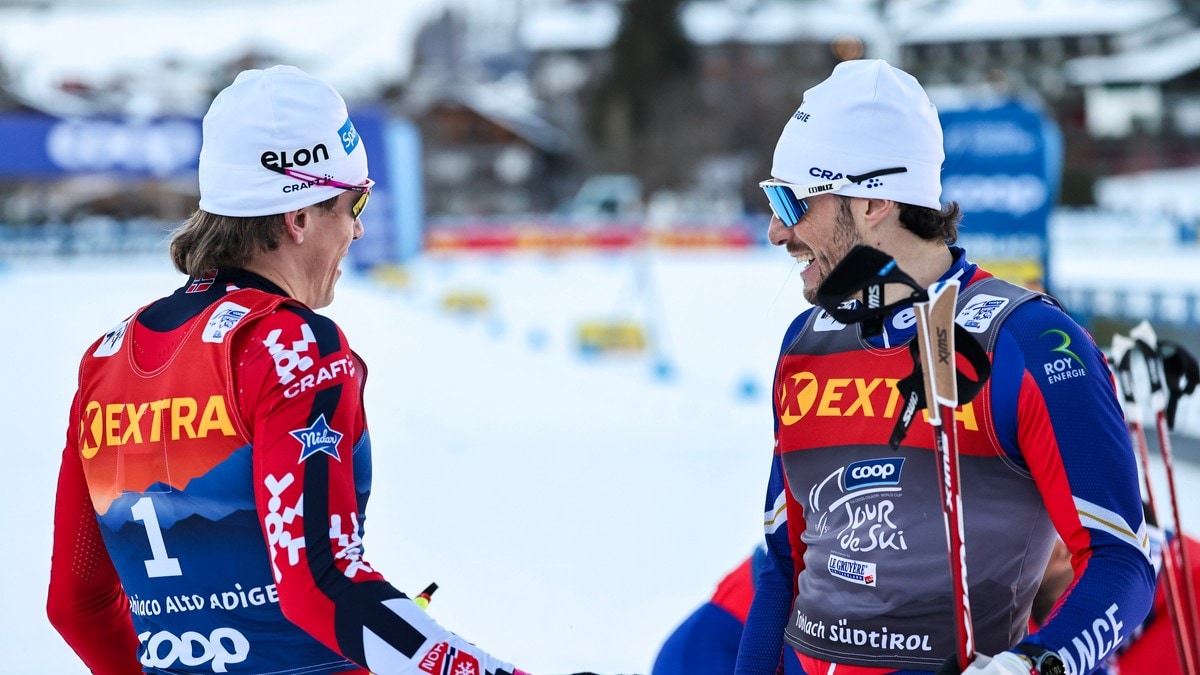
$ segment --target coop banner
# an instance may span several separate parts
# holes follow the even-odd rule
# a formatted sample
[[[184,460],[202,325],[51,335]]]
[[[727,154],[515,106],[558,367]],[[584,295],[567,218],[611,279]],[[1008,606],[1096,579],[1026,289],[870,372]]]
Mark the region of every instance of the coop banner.
[[[1057,198],[1062,157],[1061,140],[1057,127],[1042,112],[1027,104],[1010,100],[962,107],[940,106],[939,114],[943,128],[946,156],[943,173],[942,203],[958,202],[964,213],[960,242],[967,247],[971,257],[998,275],[1016,283],[1035,288],[1049,287],[1047,223]]]
[[[60,177],[75,173],[102,172],[133,176],[170,176],[195,170],[200,147],[201,135],[199,120],[186,119],[134,120],[110,118],[78,118],[64,119],[32,113],[15,113],[0,116],[0,175],[19,178]]]
[[[196,189],[196,175],[202,139],[201,120],[189,118],[136,119],[89,117],[62,118],[36,113],[11,113],[0,115],[0,179],[13,182],[55,182],[81,175],[100,174],[121,179],[132,189],[138,181],[172,180],[181,185],[189,183]],[[355,111],[353,118],[368,154],[371,176],[376,182],[369,208],[363,215],[364,224],[372,235],[355,244],[350,254],[356,266],[365,267],[398,260],[401,243],[396,200],[392,198],[392,175],[398,168],[388,161],[385,130],[393,125],[380,110],[364,109]],[[419,174],[419,159],[407,156],[402,174]],[[418,221],[421,215],[401,206],[405,221]],[[419,201],[409,197],[403,203],[419,205]],[[414,240],[418,234],[408,234]]]

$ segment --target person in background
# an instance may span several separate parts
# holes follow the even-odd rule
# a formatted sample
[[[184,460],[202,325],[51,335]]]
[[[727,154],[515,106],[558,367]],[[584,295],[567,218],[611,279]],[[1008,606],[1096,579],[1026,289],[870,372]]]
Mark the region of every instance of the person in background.
[[[1165,542],[1175,535],[1167,533],[1155,526],[1150,518],[1151,558],[1159,575],[1151,611],[1141,625],[1129,631],[1126,638],[1104,663],[1103,671],[1111,675],[1182,675],[1183,671],[1174,633],[1176,629],[1167,606],[1165,575],[1162,571],[1162,550]],[[1055,544],[1040,587],[1034,599],[1031,630],[1047,620],[1059,599],[1074,580],[1069,551],[1060,539]],[[1184,536],[1193,564],[1193,573],[1200,573],[1200,542],[1191,537]]]
[[[365,150],[341,96],[328,85],[289,65],[243,72],[216,97],[204,118],[199,168],[200,208],[171,238],[170,254],[176,268],[191,277],[172,294],[145,305],[92,343],[83,357],[68,423],[56,497],[54,535],[47,609],[51,622],[92,672],[101,675],[136,673],[464,673],[505,675],[522,672],[445,629],[382,575],[363,555],[363,515],[371,488],[371,444],[363,401],[366,367],[336,323],[315,311],[331,304],[347,248],[364,234],[360,218],[373,189]]]
[[[1115,675],[1182,675],[1183,671],[1174,633],[1176,629],[1168,611],[1165,585],[1162,581],[1166,575],[1160,574],[1151,611],[1145,622],[1136,630],[1111,659],[1110,674]],[[1192,564],[1193,576],[1200,575],[1200,541],[1185,535],[1183,544],[1187,546]],[[1200,604],[1200,597],[1196,597],[1195,601]],[[1179,535],[1167,534],[1167,538]]]
[[[650,675],[732,675],[745,622],[754,594],[755,578],[771,560],[767,555],[765,547],[759,546],[738,567],[722,578],[711,598],[692,613],[670,634],[660,649]],[[788,650],[783,655],[785,675],[804,675],[794,651]]]
[[[851,249],[862,243],[881,250],[923,288],[943,280],[960,282],[956,321],[987,351],[992,375],[980,393],[952,415],[959,451],[967,578],[976,657],[967,670],[973,675],[1083,674],[1094,670],[1148,614],[1154,582],[1133,451],[1105,357],[1088,334],[1050,298],[1000,280],[971,262],[956,242],[961,213],[957,203],[940,203],[943,139],[937,111],[915,78],[881,60],[840,62],[827,79],[805,92],[802,102],[783,130],[774,153],[773,179],[760,183],[773,210],[767,237],[799,263],[806,299],[816,305],[818,287]],[[783,337],[774,384],[776,439],[765,501],[766,542],[773,572],[760,576],[739,651],[737,675],[770,675],[780,668],[781,642],[796,650],[808,675],[872,675],[940,671],[957,673],[956,599],[951,578],[931,427],[919,414],[897,448],[888,445],[899,411],[896,382],[914,371],[908,346],[915,334],[913,307],[900,301],[874,323],[839,324],[825,309],[811,308],[796,318]],[[1070,550],[1075,581],[1038,631],[1028,633],[1030,610],[1057,533]]]

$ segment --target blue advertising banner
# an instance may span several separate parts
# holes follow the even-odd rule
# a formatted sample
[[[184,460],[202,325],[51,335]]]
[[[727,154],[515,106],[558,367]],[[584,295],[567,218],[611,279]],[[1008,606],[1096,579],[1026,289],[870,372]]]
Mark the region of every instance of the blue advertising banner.
[[[48,181],[84,174],[104,174],[133,182],[171,178],[195,179],[202,138],[200,119],[165,119],[143,120],[107,118],[80,118],[64,119],[33,113],[0,114],[0,179]],[[398,161],[389,161],[389,145],[393,145],[397,127],[406,129],[412,126],[404,120],[390,120],[382,109],[359,108],[351,114],[368,155],[371,176],[376,182],[370,205],[362,217],[368,235],[351,247],[350,256],[356,268],[365,268],[386,262],[401,262],[418,244],[404,239],[420,236],[422,215],[420,198],[411,194],[414,179],[419,190],[419,140],[408,143],[406,147],[415,148]],[[392,198],[397,189],[405,196],[400,201]],[[392,183],[393,172],[401,178],[400,183]]]
[[[201,138],[200,120],[182,119],[164,119],[149,121],[91,118],[62,119],[31,113],[0,115],[0,176],[22,178],[62,177],[74,173],[97,172],[113,173],[132,178],[165,177],[196,170]]]
[[[1050,214],[1057,200],[1061,173],[1062,151],[1061,135],[1052,121],[1036,108],[1016,100],[1003,100],[968,107],[939,109],[939,116],[943,127],[946,158],[943,170],[942,202],[958,201],[964,213],[959,240],[968,251],[972,259],[1002,278],[1032,288],[1045,289],[1050,287],[1047,226]]]

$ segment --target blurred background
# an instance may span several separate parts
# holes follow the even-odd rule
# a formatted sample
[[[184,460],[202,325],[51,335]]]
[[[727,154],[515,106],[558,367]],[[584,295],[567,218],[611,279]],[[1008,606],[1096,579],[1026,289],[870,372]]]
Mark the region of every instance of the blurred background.
[[[944,199],[960,201],[967,213],[962,243],[1002,276],[1055,291],[1087,320],[1145,318],[1195,326],[1193,296],[1138,288],[1101,289],[1051,265],[1055,236],[1110,251],[1157,246],[1176,251],[1195,247],[1200,195],[1189,187],[1200,158],[1200,3],[1190,0],[1022,0],[1000,11],[984,0],[422,0],[361,2],[351,12],[331,2],[207,2],[0,0],[0,257],[151,248],[195,207],[199,121],[212,97],[242,69],[289,62],[322,77],[343,92],[367,140],[381,199],[372,216],[373,238],[353,251],[359,269],[404,265],[420,256],[519,249],[617,249],[638,245],[736,248],[763,244],[764,202],[755,184],[769,174],[773,141],[804,93],[843,59],[885,58],[918,76],[942,111],[948,155]]]
[[[528,495],[514,505],[560,510],[586,493],[596,498],[560,527],[584,527],[608,544],[554,563],[556,531],[534,527],[524,533],[549,568],[472,569],[460,547],[413,555],[408,545],[436,535],[429,492],[375,511],[375,522],[395,522],[396,553],[376,542],[418,589],[429,575],[450,583],[438,600],[448,625],[546,670],[647,670],[658,643],[756,541],[770,447],[770,376],[782,330],[805,306],[790,258],[766,245],[767,205],[756,183],[769,176],[774,142],[804,94],[844,59],[885,58],[919,78],[939,108],[947,142],[943,199],[965,207],[962,241],[972,258],[1014,282],[1051,291],[1104,344],[1145,318],[1164,336],[1200,351],[1200,0],[470,0],[253,0],[0,0],[0,307],[23,319],[56,308],[65,338],[8,330],[0,349],[55,364],[53,372],[10,377],[5,409],[23,421],[17,441],[47,455],[21,487],[48,504],[77,354],[123,315],[181,282],[165,263],[165,238],[196,206],[200,120],[213,96],[244,69],[289,62],[327,81],[344,95],[368,151],[376,189],[332,313],[373,367],[374,434],[394,441],[404,455],[395,471],[471,472],[480,452],[515,457],[516,477],[499,461],[485,492],[512,481]],[[44,624],[13,617],[9,641],[43,646],[33,663],[72,663]],[[1200,407],[1185,399],[1177,426],[1177,455],[1186,468],[1200,461]],[[499,547],[523,512],[487,499],[498,530],[472,532]],[[540,613],[527,608],[529,585],[548,578],[559,603]],[[570,489],[549,469],[566,451],[588,454],[588,472],[569,462]],[[4,591],[36,611],[44,585],[9,582]],[[569,390],[589,392],[590,418],[557,407]],[[454,501],[468,521],[484,506],[478,494]],[[34,538],[38,575],[50,550],[48,529]],[[597,589],[593,575],[627,582]],[[637,547],[622,543],[617,531],[637,533]],[[43,381],[34,395],[14,384]],[[632,498],[640,484],[657,499]]]

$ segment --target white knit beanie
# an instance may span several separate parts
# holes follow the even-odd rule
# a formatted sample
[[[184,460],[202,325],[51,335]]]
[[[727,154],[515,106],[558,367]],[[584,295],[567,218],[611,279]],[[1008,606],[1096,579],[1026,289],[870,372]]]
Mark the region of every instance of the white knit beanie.
[[[352,185],[362,184],[368,177],[367,153],[347,112],[343,98],[329,85],[294,67],[281,65],[262,70],[245,70],[233,82],[216,96],[203,120],[203,142],[199,160],[200,209],[216,215],[243,217],[272,215],[303,208],[340,194],[341,188],[317,185],[273,171],[270,166],[290,169]]]
[[[936,109],[916,79],[882,60],[855,60],[838,64],[827,79],[806,91],[800,107],[786,124],[775,149],[772,174],[777,179],[791,183],[806,184],[897,167],[906,167],[906,172],[882,176],[860,184],[849,184],[835,192],[847,196],[880,198],[940,210],[940,172],[944,159],[943,136]]]

